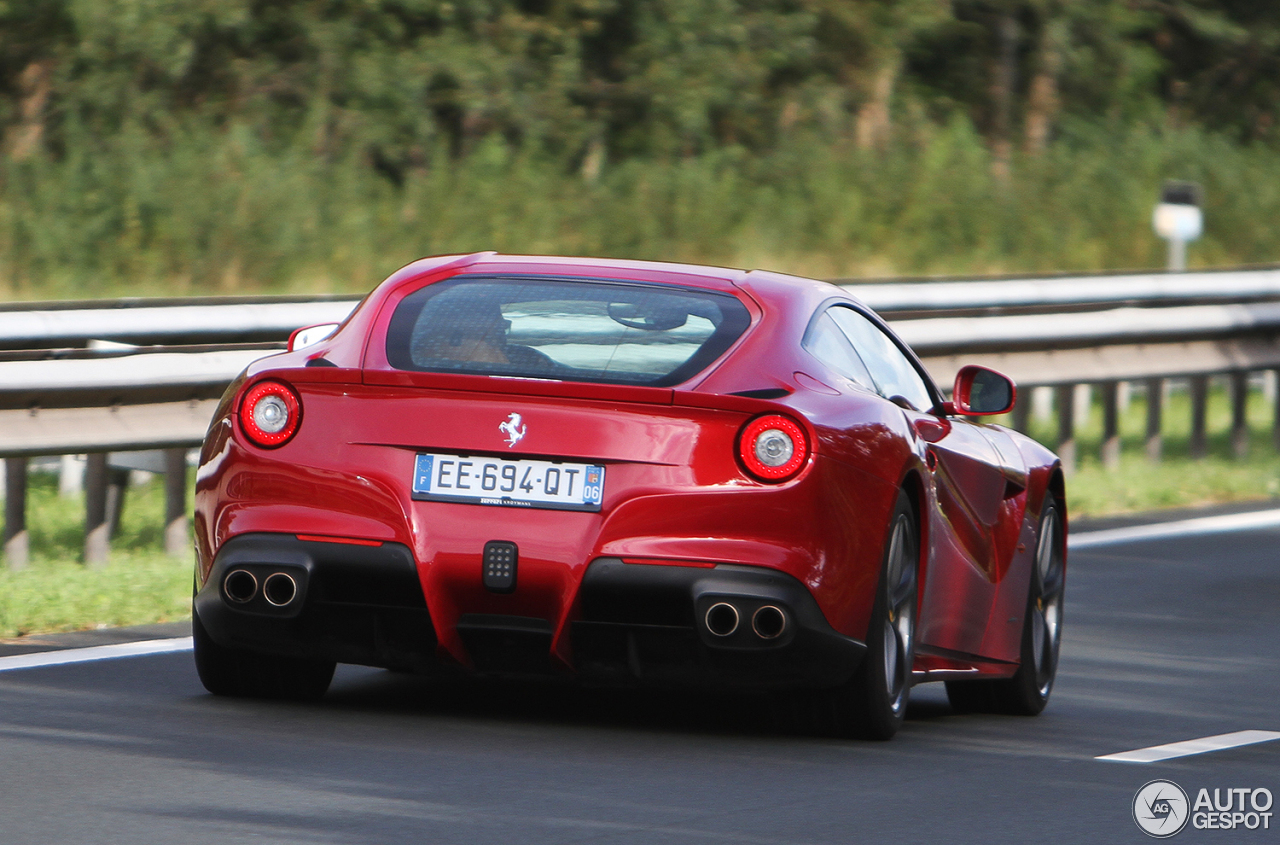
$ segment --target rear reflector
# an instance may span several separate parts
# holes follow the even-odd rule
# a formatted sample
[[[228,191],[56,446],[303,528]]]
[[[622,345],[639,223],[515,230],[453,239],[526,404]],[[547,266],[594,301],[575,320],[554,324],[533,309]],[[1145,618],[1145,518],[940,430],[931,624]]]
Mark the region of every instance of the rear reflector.
[[[646,565],[680,566],[702,568],[712,568],[718,565],[712,562],[669,559],[649,558],[621,558],[625,564]]]
[[[303,541],[322,542],[373,547],[378,547],[382,545],[383,541],[344,537],[304,534],[296,534],[297,539]]]

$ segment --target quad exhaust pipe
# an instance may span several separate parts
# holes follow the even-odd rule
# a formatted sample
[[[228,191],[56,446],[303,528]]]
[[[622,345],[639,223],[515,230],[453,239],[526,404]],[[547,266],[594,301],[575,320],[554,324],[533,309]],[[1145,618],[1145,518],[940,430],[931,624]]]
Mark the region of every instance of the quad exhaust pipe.
[[[789,617],[786,611],[775,605],[762,605],[751,614],[751,629],[757,638],[767,641],[776,640],[789,630]],[[743,615],[735,605],[725,600],[713,604],[708,608],[704,616],[703,623],[707,631],[717,638],[728,638],[738,631],[742,621]]]
[[[297,583],[293,577],[283,572],[276,572],[269,576],[263,584],[263,594],[268,603],[276,607],[284,607],[291,603],[297,595]]]
[[[237,569],[230,572],[225,576],[223,584],[224,592],[229,600],[238,604],[246,604],[256,596],[258,589],[258,580],[250,571],[242,569]]]
[[[755,634],[762,639],[767,640],[777,639],[786,631],[788,622],[786,613],[779,607],[772,605],[766,605],[757,609],[752,617],[752,628]]]
[[[736,607],[726,602],[719,602],[714,604],[707,610],[704,620],[707,630],[717,637],[727,637],[731,635],[737,630],[740,620],[740,615]]]
[[[239,605],[246,605],[255,599],[261,591],[262,598],[271,606],[279,608],[287,607],[296,600],[299,594],[299,586],[294,576],[282,571],[272,572],[260,585],[257,575],[245,568],[236,568],[227,573],[223,581],[223,593],[230,602]]]

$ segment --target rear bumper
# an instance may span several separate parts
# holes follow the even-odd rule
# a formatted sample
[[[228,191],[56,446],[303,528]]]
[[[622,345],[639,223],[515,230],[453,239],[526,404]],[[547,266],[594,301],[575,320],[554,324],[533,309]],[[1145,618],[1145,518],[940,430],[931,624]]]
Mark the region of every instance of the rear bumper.
[[[754,688],[839,685],[853,675],[865,652],[865,644],[833,631],[806,586],[787,574],[759,567],[721,564],[711,568],[634,564],[606,558],[591,563],[580,586],[580,617],[572,626],[574,662],[583,676],[624,681],[669,684],[707,684]],[[733,614],[720,607],[724,619],[738,622],[731,633],[716,633],[708,623],[708,614],[723,604],[733,608]]]
[[[861,662],[866,646],[831,629],[808,589],[794,577],[764,567],[722,564],[709,568],[625,563],[618,558],[600,558],[589,565],[579,586],[575,617],[562,636],[569,636],[573,668],[582,678],[605,682],[762,688],[836,686],[849,678]],[[427,609],[414,557],[408,547],[390,542],[375,546],[299,540],[295,535],[255,533],[229,539],[217,554],[207,581],[194,598],[194,611],[212,638],[225,647],[418,671],[437,667],[437,633]],[[463,613],[456,627],[472,666],[480,672],[539,674],[554,671],[554,636],[559,620]],[[272,593],[265,588],[268,580],[283,574],[291,578],[292,588]],[[236,573],[243,590],[229,589],[228,574]],[[722,625],[707,624],[718,612]]]
[[[237,536],[224,544],[216,557],[209,578],[193,599],[193,609],[212,638],[224,647],[408,670],[429,668],[435,661],[436,638],[410,549],[394,542],[373,546],[299,540],[293,535],[258,533]],[[279,606],[268,600],[264,584],[279,572],[294,579],[296,593],[292,600]],[[248,572],[257,584],[252,596],[243,602],[231,599],[225,586],[227,574],[238,571]]]

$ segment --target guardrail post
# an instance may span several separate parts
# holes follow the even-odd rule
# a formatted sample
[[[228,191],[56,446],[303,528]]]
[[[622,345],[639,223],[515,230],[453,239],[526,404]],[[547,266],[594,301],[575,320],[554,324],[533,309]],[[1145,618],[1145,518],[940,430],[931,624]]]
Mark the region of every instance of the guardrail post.
[[[107,523],[108,527],[107,534],[108,541],[116,536],[119,528],[130,479],[130,470],[117,467],[112,467],[108,464],[108,482],[106,500]]]
[[[1146,437],[1145,446],[1148,459],[1154,462],[1159,462],[1162,457],[1162,412],[1164,380],[1160,378],[1149,378],[1145,380],[1147,409],[1146,420]]]
[[[107,454],[99,452],[87,454],[85,474],[85,500],[86,514],[84,552],[84,562],[90,566],[101,566],[107,563],[109,551],[109,536],[110,526],[108,521],[107,494],[109,476],[107,462]]]
[[[1238,458],[1244,458],[1249,448],[1249,433],[1247,420],[1248,372],[1244,371],[1232,372],[1230,377],[1232,410],[1231,442],[1234,455]]]
[[[1191,404],[1191,426],[1189,442],[1189,452],[1191,457],[1195,459],[1203,458],[1207,453],[1206,418],[1209,377],[1202,375],[1189,377],[1189,389]]]
[[[1074,423],[1075,411],[1074,407],[1075,385],[1066,384],[1057,386],[1056,391],[1056,401],[1058,417],[1058,437],[1057,452],[1061,460],[1064,471],[1069,474],[1075,471],[1076,465],[1076,444],[1074,432]]]
[[[26,503],[28,460],[26,457],[10,457],[4,460],[5,490],[5,499],[4,552],[9,568],[16,570],[25,568],[29,560],[29,537],[26,525]]]
[[[1104,467],[1108,469],[1114,469],[1119,466],[1120,454],[1120,442],[1118,416],[1118,402],[1119,386],[1117,381],[1110,381],[1099,384],[1101,394],[1103,414],[1103,433],[1101,449],[1101,459]]]
[[[1012,413],[1012,426],[1015,430],[1025,434],[1029,430],[1030,415],[1033,391],[1031,387],[1024,385],[1017,390],[1018,395]]]
[[[189,551],[188,532],[186,512],[186,482],[187,474],[186,449],[182,448],[166,449],[164,453],[165,467],[165,547],[167,554],[177,557],[184,556]]]

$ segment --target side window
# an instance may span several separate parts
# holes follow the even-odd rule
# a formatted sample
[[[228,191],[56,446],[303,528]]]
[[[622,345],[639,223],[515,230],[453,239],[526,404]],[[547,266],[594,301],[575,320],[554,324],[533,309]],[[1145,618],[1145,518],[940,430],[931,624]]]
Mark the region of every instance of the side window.
[[[852,308],[836,306],[829,309],[828,313],[848,337],[870,372],[880,393],[887,398],[902,396],[918,411],[929,411],[933,405],[933,398],[924,380],[914,366],[893,341],[880,327]]]
[[[833,370],[869,390],[876,390],[874,380],[848,339],[828,314],[824,313],[814,322],[803,343],[804,348]]]

